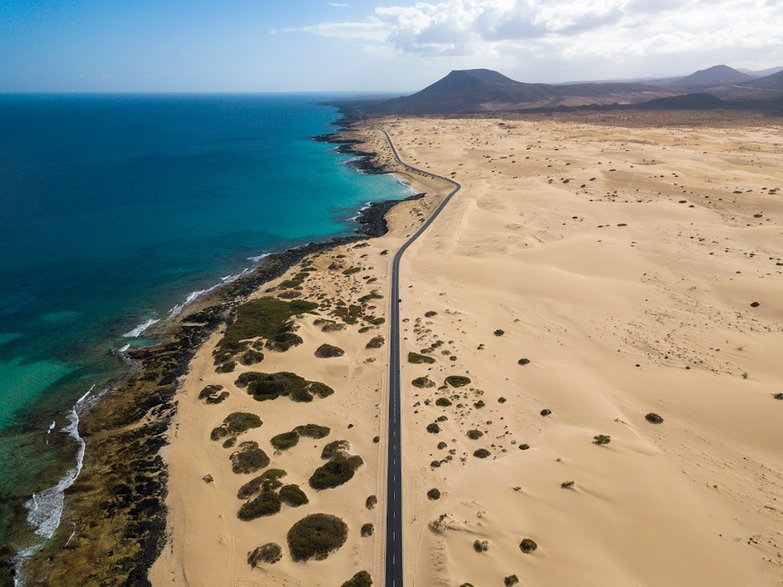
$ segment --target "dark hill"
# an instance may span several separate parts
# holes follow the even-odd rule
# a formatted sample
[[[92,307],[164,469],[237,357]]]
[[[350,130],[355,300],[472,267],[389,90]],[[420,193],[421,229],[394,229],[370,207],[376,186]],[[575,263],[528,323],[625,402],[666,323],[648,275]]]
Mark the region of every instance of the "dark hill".
[[[710,94],[704,93],[695,93],[683,95],[656,99],[632,106],[633,108],[643,110],[704,110],[721,108],[725,108],[729,105],[722,100]]]
[[[707,69],[698,71],[690,75],[676,81],[673,85],[682,86],[716,86],[742,83],[751,80],[752,76],[743,73],[725,65],[718,65]]]
[[[783,71],[782,71],[766,77],[759,78],[743,84],[745,86],[766,90],[783,91]]]

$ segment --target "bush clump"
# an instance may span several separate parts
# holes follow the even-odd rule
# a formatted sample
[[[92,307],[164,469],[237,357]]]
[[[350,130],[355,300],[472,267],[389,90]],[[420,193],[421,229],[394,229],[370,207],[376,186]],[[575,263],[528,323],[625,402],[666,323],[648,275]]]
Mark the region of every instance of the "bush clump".
[[[473,544],[473,548],[476,552],[480,552],[479,553],[488,551],[489,548],[488,541],[484,540],[483,541],[476,539]]]
[[[279,495],[273,491],[264,491],[255,498],[243,504],[240,508],[237,515],[241,521],[249,521],[261,517],[273,515],[277,513],[281,510],[281,500]]]
[[[225,400],[229,395],[229,391],[223,391],[223,385],[208,385],[199,392],[198,399],[204,401],[208,404],[218,404]]]
[[[336,346],[324,343],[317,348],[314,353],[316,357],[321,358],[331,358],[343,356],[345,354],[344,350]]]
[[[342,583],[341,587],[371,587],[373,583],[372,579],[370,575],[367,571],[362,570],[358,572],[349,580]]]
[[[415,387],[420,388],[430,388],[436,386],[435,382],[431,380],[428,377],[424,376],[422,377],[418,377],[412,380],[411,384]]]
[[[650,413],[646,414],[645,419],[649,422],[654,424],[658,424],[663,423],[664,419],[659,415],[656,413]]]
[[[306,402],[312,401],[314,395],[323,398],[334,393],[333,389],[323,383],[308,381],[300,376],[290,372],[280,372],[271,374],[263,373],[254,373],[252,378],[247,379],[247,392],[255,399],[259,401],[272,400],[282,396],[289,396],[293,401]]]
[[[239,362],[243,365],[250,365],[260,363],[264,358],[264,354],[258,350],[252,349],[248,349],[240,355]]]
[[[366,345],[366,349],[374,349],[381,348],[385,342],[384,336],[379,335],[372,338]]]
[[[504,579],[504,586],[507,587],[511,587],[519,583],[519,579],[517,575],[513,573],[513,575],[506,576]]]
[[[299,434],[296,430],[283,433],[273,436],[269,441],[276,450],[285,450],[297,445],[299,441]]]
[[[540,411],[540,415],[544,417],[551,415],[552,411],[549,409],[545,408]]]
[[[445,383],[453,387],[462,387],[471,383],[471,379],[465,376],[452,375],[445,378]]]
[[[428,356],[413,352],[409,352],[407,357],[409,363],[418,364],[430,364],[435,363],[435,359],[429,356]]]
[[[527,358],[522,358],[518,360],[518,364],[522,366],[526,366],[526,365],[530,364],[531,361]]]
[[[482,448],[481,448],[474,451],[473,456],[479,458],[486,458],[491,455],[490,451],[486,449]]]
[[[474,440],[478,439],[483,436],[483,432],[479,430],[475,429],[470,429],[472,430],[468,430],[466,434],[468,438]]]
[[[245,484],[238,489],[237,497],[240,499],[246,499],[251,497],[260,491],[272,491],[276,490],[282,485],[281,478],[285,476],[287,472],[281,469],[269,469]]]
[[[293,430],[301,436],[309,438],[318,439],[324,438],[330,434],[330,428],[328,427],[315,424],[307,424],[298,426]]]
[[[247,441],[240,444],[238,450],[231,454],[230,458],[233,472],[237,474],[252,473],[266,467],[270,464],[270,460],[267,454],[263,450],[259,448],[258,443],[251,441]]]
[[[325,460],[331,459],[338,454],[345,454],[350,448],[350,443],[346,440],[336,440],[326,444],[322,450],[321,458]]]
[[[268,543],[258,547],[248,554],[247,563],[253,568],[257,568],[261,563],[274,564],[282,559],[282,549],[280,545],[276,543]]]
[[[436,434],[440,432],[440,428],[438,424],[433,422],[427,425],[426,430],[429,433]]]
[[[441,492],[436,488],[432,488],[434,489],[430,489],[427,493],[427,496],[429,500],[436,500],[440,498],[441,494]]]
[[[598,434],[600,435],[595,435],[594,438],[593,443],[597,445],[605,445],[610,443],[612,438],[608,435],[602,434]]]
[[[220,440],[226,437],[239,435],[250,429],[260,427],[263,423],[257,414],[242,412],[234,412],[226,417],[221,425],[213,429],[209,437],[214,441]]]
[[[500,329],[496,329],[493,333],[494,335],[499,337],[504,335],[505,334],[504,330]]]
[[[236,367],[236,361],[228,361],[218,365],[215,369],[216,373],[226,373],[233,372]]]
[[[373,535],[374,533],[374,525],[371,523],[366,523],[361,526],[360,533],[361,537],[369,537]]]
[[[520,550],[524,553],[531,553],[536,550],[538,546],[536,542],[529,538],[524,538],[521,542],[519,546]]]
[[[297,507],[309,503],[309,499],[297,484],[291,484],[280,487],[279,496],[282,502],[292,507]]]
[[[363,463],[363,459],[357,455],[337,454],[326,463],[315,470],[309,480],[309,484],[313,489],[320,490],[339,486],[347,482],[354,476],[355,472]]]
[[[365,505],[366,509],[371,510],[377,505],[377,498],[375,495],[371,495],[366,498]]]
[[[436,406],[443,407],[448,407],[452,405],[452,403],[449,399],[444,397],[440,397],[435,401]]]
[[[779,393],[775,393],[772,397],[777,400],[783,400],[783,392]]]
[[[218,356],[233,355],[242,351],[247,346],[246,340],[258,337],[267,338],[267,347],[276,350],[286,350],[295,344],[301,343],[302,339],[291,332],[293,325],[291,318],[296,315],[313,311],[317,308],[318,304],[301,300],[284,301],[279,299],[267,297],[246,302],[238,307],[235,320],[227,326],[225,334],[215,352]]]
[[[295,523],[287,533],[288,546],[294,561],[305,561],[311,559],[324,560],[334,551],[338,549],[347,541],[348,527],[346,523],[336,516],[320,513],[309,515]]]

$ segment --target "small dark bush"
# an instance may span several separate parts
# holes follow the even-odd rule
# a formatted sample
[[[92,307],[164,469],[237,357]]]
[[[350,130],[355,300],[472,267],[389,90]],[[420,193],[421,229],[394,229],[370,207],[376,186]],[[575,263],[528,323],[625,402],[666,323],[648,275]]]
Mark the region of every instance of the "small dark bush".
[[[235,381],[235,385],[240,388],[244,388],[251,382],[263,377],[265,375],[262,373],[250,371],[240,374]]]
[[[444,449],[447,447],[447,443],[442,441],[438,443],[437,448],[440,450]]]
[[[438,424],[436,423],[431,423],[427,425],[426,430],[428,432],[434,434],[436,434],[440,432],[440,428]]]
[[[293,430],[301,436],[309,438],[318,439],[324,438],[330,434],[330,429],[329,427],[313,424],[299,425]]]
[[[536,550],[538,546],[536,542],[529,538],[524,538],[521,542],[519,546],[523,553],[531,553]]]
[[[497,401],[502,404],[505,403],[506,403],[507,399],[506,398],[501,396],[502,397],[499,397]]]
[[[551,413],[552,413],[550,409],[543,409],[540,411],[540,415],[545,417],[551,415]]]
[[[371,510],[377,505],[377,498],[375,495],[371,495],[367,497],[365,504],[366,509]]]
[[[436,488],[432,488],[434,489],[430,489],[427,493],[427,496],[429,500],[436,500],[440,498],[441,494],[441,492]]]
[[[254,373],[247,383],[247,392],[259,401],[272,400],[282,396],[289,396],[293,401],[304,402],[312,401],[314,394],[323,399],[335,391],[324,383],[308,381],[298,375],[288,372],[280,372],[272,374]]]
[[[760,303],[756,301],[755,301],[751,303],[750,302],[750,306],[754,308],[761,306],[760,305]]]
[[[315,470],[309,480],[309,484],[313,489],[320,490],[337,487],[349,481],[354,475],[356,470],[364,463],[360,456],[347,456],[343,454],[336,454],[333,458],[323,465]]]
[[[243,412],[234,412],[226,417],[222,425],[212,430],[210,437],[214,442],[229,436],[236,436],[250,429],[260,427],[263,423],[256,414]]]
[[[237,497],[240,499],[247,499],[262,490],[267,491],[273,491],[279,488],[283,484],[279,480],[287,474],[283,469],[269,469],[245,484],[238,489]]]
[[[432,380],[425,376],[416,378],[411,382],[414,387],[421,388],[430,388],[436,385]]]
[[[430,318],[428,317],[433,317],[438,314],[437,313],[436,311],[429,311],[425,312],[424,316]]]
[[[361,526],[360,533],[361,537],[368,537],[373,535],[374,533],[374,525],[371,523],[366,523]]]
[[[448,398],[440,397],[435,402],[436,406],[443,407],[448,407],[452,405],[452,403]]]
[[[493,334],[496,336],[503,336],[505,332],[501,329],[496,329]]]
[[[487,458],[491,453],[487,449],[481,448],[474,451],[473,456],[479,458]]]
[[[241,364],[246,365],[250,365],[259,363],[264,360],[264,356],[262,352],[252,349],[248,349],[241,355],[239,360]]]
[[[650,413],[646,414],[645,419],[649,422],[654,424],[658,424],[663,423],[664,419],[659,415],[656,413]]]
[[[527,443],[523,443],[519,445],[519,449],[522,450],[528,450],[530,447]]]
[[[282,502],[292,507],[297,507],[309,503],[309,500],[304,492],[300,489],[299,485],[293,484],[285,485],[280,488],[279,496]]]
[[[777,400],[783,400],[783,393],[774,393],[772,397]]]
[[[277,513],[281,510],[281,500],[277,493],[273,491],[264,491],[255,498],[243,504],[238,511],[239,520],[248,521],[261,517],[273,515]]]
[[[385,341],[384,336],[379,335],[372,338],[366,345],[366,349],[374,349],[381,348]]]
[[[284,352],[294,346],[298,346],[304,342],[300,336],[290,331],[276,333],[273,337],[266,341],[265,346],[267,349],[279,352]]]
[[[409,363],[418,364],[431,364],[435,362],[434,358],[428,356],[413,352],[409,352],[407,357]]]
[[[573,480],[569,480],[561,483],[561,488],[570,488],[574,487],[575,483]]]
[[[343,356],[345,354],[344,350],[338,347],[324,343],[318,347],[314,353],[316,357],[321,358],[331,358]]]
[[[327,460],[333,458],[335,455],[344,453],[350,449],[350,443],[346,440],[335,440],[325,445],[322,451],[321,456],[322,459]]]
[[[236,361],[228,361],[219,365],[215,368],[216,373],[226,373],[233,372],[236,366]]]
[[[477,541],[476,539],[473,544],[473,548],[476,552],[480,552],[479,553],[488,551],[489,548],[488,541],[485,540],[481,541],[477,539]]]
[[[285,450],[297,445],[299,441],[299,434],[295,431],[290,431],[273,436],[269,441],[276,450]]]
[[[270,460],[266,453],[258,447],[258,443],[251,441],[247,441],[239,444],[239,450],[231,454],[230,458],[232,463],[232,468],[233,472],[238,474],[245,473],[251,473],[266,467],[270,464]]]
[[[483,432],[480,432],[482,431],[475,429],[471,429],[473,430],[468,430],[466,434],[469,439],[475,440],[483,436]]]
[[[531,361],[529,359],[525,358],[522,358],[518,360],[518,364],[522,366],[524,366],[530,364]]]
[[[223,385],[208,385],[202,389],[199,394],[198,397],[199,400],[205,400],[211,397],[216,397],[221,390],[223,390]]]
[[[593,443],[597,445],[605,445],[610,443],[612,438],[608,435],[601,434],[594,436],[594,438]]]
[[[348,528],[344,521],[335,516],[321,513],[309,515],[295,523],[287,533],[287,540],[293,561],[305,561],[310,559],[323,560],[327,558],[329,554],[338,549],[345,543],[348,533]]]
[[[273,564],[282,559],[282,549],[280,545],[276,543],[268,543],[258,547],[249,554],[247,560],[249,565],[253,568],[257,568],[262,563]]]
[[[372,442],[375,443],[379,443],[380,439],[380,437],[378,436],[374,436]]]
[[[519,580],[516,574],[508,576],[507,575],[504,579],[504,586],[507,587],[511,587],[519,583]]]
[[[483,400],[479,400],[473,404],[476,409],[480,409],[484,407],[485,407],[486,404],[485,403]]]
[[[341,587],[371,587],[373,583],[372,579],[369,573],[363,570],[358,572],[349,580],[342,583]]]
[[[465,376],[452,375],[445,378],[445,383],[453,387],[462,387],[471,383],[471,379]]]

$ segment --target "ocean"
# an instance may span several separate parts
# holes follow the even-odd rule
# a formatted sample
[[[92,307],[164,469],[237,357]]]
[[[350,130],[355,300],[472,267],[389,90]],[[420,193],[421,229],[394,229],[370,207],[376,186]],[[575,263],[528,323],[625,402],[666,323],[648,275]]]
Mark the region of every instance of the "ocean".
[[[78,472],[83,454],[74,404],[89,390],[97,390],[128,368],[111,353],[127,345],[149,345],[144,328],[177,312],[186,300],[251,268],[266,253],[354,232],[353,216],[367,202],[407,197],[412,192],[391,176],[361,174],[347,163],[352,157],[335,152],[334,145],[312,141],[311,136],[331,132],[337,109],[316,103],[331,96],[291,95],[0,95],[0,274],[0,504],[0,562],[34,548],[57,527],[63,492]]]

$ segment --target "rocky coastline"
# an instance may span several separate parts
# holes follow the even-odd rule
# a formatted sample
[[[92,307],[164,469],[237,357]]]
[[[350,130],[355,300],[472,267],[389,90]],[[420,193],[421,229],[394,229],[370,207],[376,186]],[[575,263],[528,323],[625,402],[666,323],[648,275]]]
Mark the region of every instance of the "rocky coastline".
[[[67,492],[60,526],[39,552],[26,562],[22,571],[23,584],[94,585],[149,585],[148,570],[161,553],[166,541],[167,468],[159,452],[166,444],[171,420],[177,409],[176,394],[179,377],[185,373],[196,351],[217,328],[231,320],[233,311],[240,302],[264,283],[280,276],[288,269],[309,255],[341,245],[383,235],[387,232],[385,214],[400,201],[422,198],[422,193],[402,200],[372,202],[357,215],[357,234],[303,245],[266,256],[253,272],[195,301],[177,318],[157,330],[162,343],[128,351],[121,357],[132,365],[130,373],[123,379],[109,384],[106,392],[80,420],[80,434],[86,444],[86,453],[81,474]],[[344,136],[345,121],[341,119],[337,133],[312,138],[319,141],[337,144],[340,152],[357,155],[351,164],[363,173],[388,173],[374,162],[375,153],[360,150],[362,141]]]

